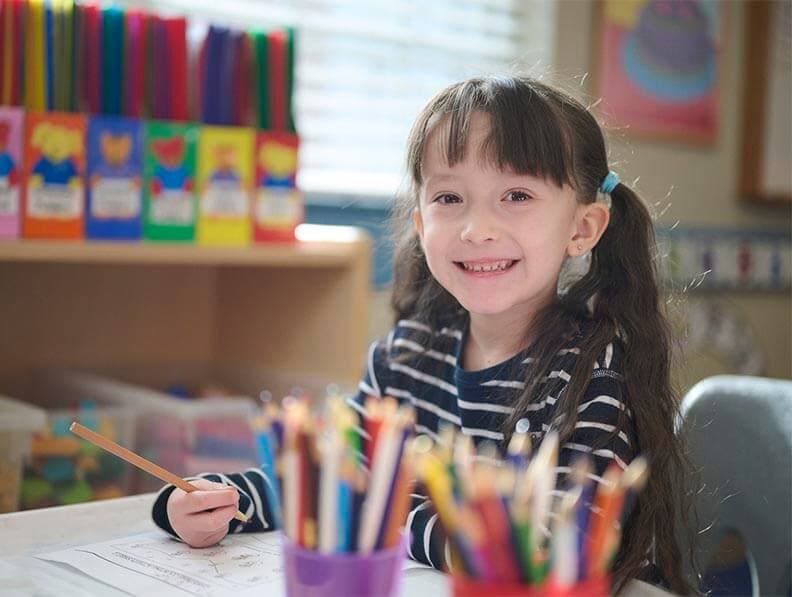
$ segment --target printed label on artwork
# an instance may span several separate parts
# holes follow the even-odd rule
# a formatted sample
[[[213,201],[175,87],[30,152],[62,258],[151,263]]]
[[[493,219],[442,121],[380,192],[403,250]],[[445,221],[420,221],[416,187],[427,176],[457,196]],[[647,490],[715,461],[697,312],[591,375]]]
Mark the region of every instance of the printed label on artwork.
[[[42,187],[28,187],[28,215],[35,218],[46,218],[71,219],[81,217],[83,208],[83,194],[81,185],[75,188],[68,185],[50,184]]]
[[[214,217],[246,217],[249,213],[248,195],[239,187],[238,183],[223,184],[222,182],[212,182],[203,194],[202,209],[204,215]]]
[[[151,203],[151,207],[150,218],[154,223],[164,225],[187,225],[191,224],[194,218],[194,203],[192,194],[185,191],[169,191],[165,190],[154,198]]]
[[[91,208],[92,216],[99,219],[115,218],[124,219],[133,218],[139,215],[141,207],[141,197],[140,188],[132,178],[103,178],[96,182],[92,189]]]
[[[8,177],[0,177],[0,216],[16,216],[19,212],[19,190],[17,186],[10,186]]]
[[[258,189],[256,207],[256,218],[259,225],[272,228],[292,229],[298,223],[301,216],[301,199],[300,192],[293,188],[282,188],[262,187]]]

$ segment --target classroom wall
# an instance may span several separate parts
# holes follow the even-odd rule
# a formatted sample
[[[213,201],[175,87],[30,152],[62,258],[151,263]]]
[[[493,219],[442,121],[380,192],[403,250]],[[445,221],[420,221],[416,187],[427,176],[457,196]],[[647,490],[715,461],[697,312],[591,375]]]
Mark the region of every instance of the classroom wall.
[[[737,185],[743,73],[743,6],[741,2],[729,2],[731,13],[726,25],[721,98],[721,129],[717,142],[711,147],[686,146],[678,143],[656,142],[619,137],[609,137],[610,159],[625,180],[640,178],[636,188],[649,203],[671,204],[657,222],[662,226],[671,226],[678,220],[684,227],[761,229],[790,232],[792,209],[760,207],[740,202],[737,197]],[[684,330],[691,310],[706,311],[716,308],[730,318],[741,332],[753,337],[764,363],[764,375],[792,379],[792,298],[789,292],[708,292],[690,292],[671,299],[680,341],[680,352],[675,377],[682,391],[708,375],[738,372],[740,365],[726,349],[708,340],[694,343]],[[578,89],[583,100],[585,91],[577,83],[582,74],[591,71],[593,25],[597,3],[577,0],[557,3],[557,29],[553,77],[569,90]],[[371,312],[371,338],[385,334],[392,323],[388,291],[375,292]]]
[[[744,2],[728,2],[730,13],[726,23],[721,90],[721,129],[717,142],[712,147],[696,147],[679,144],[613,137],[609,138],[611,160],[619,164],[619,170],[627,181],[639,177],[638,190],[650,204],[657,202],[672,204],[659,219],[659,225],[670,226],[678,221],[683,227],[705,227],[761,229],[789,232],[792,219],[792,207],[774,208],[753,205],[739,201],[737,192],[742,116],[744,32]],[[728,314],[750,334],[754,335],[756,343],[764,358],[766,376],[792,378],[792,297],[789,292],[765,292],[743,291],[694,293],[681,297],[679,308],[683,313],[704,303],[707,307],[716,306]],[[596,7],[594,2],[572,1],[556,3],[558,16],[554,72],[563,80],[591,70],[594,22]],[[688,346],[676,375],[684,389],[709,374],[735,372],[735,367],[723,350],[701,346]]]

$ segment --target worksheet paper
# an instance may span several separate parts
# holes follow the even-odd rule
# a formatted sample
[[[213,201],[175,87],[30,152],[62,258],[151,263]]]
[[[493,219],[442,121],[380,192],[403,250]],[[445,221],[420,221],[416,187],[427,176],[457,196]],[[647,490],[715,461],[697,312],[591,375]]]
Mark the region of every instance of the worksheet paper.
[[[194,549],[159,532],[150,532],[114,540],[66,549],[37,556],[38,558],[67,564],[98,580],[135,595],[181,596],[188,595],[284,595],[280,539],[279,533],[270,533],[229,535],[218,545],[202,549]]]
[[[281,539],[279,533],[230,534],[216,546],[202,549],[196,549],[156,531],[103,542],[70,548],[36,556],[40,559],[67,564],[102,582],[134,595],[181,596],[190,595],[237,596],[285,595],[281,554]],[[407,560],[404,569],[429,569],[424,565]],[[428,580],[415,578],[424,584]]]

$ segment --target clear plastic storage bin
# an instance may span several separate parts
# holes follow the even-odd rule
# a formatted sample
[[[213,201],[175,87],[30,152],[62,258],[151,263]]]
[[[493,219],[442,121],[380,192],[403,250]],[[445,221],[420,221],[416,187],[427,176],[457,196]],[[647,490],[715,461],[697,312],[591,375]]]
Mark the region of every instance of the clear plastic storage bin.
[[[56,384],[41,384],[39,375],[34,375],[32,383],[22,398],[45,412],[46,420],[44,427],[33,434],[29,458],[25,466],[19,508],[26,509],[72,504],[94,500],[120,497],[131,493],[133,477],[132,467],[116,457],[71,433],[69,429],[71,423],[75,421],[134,451],[135,411],[129,407],[102,400],[100,396],[69,394]]]
[[[212,369],[199,367],[163,367],[157,366],[98,373],[72,370],[48,371],[39,383],[58,388],[69,396],[96,399],[134,409],[137,416],[135,443],[139,454],[178,475],[185,477],[203,472],[236,472],[256,465],[258,460],[251,422],[257,413],[257,401],[251,395],[247,395],[225,377],[217,375]],[[141,492],[156,490],[163,485],[161,481],[141,471],[136,471],[135,490]]]
[[[46,423],[45,411],[6,397],[0,396],[0,513],[14,512],[18,509],[22,480],[23,465],[30,459],[31,442],[34,432],[43,428]]]

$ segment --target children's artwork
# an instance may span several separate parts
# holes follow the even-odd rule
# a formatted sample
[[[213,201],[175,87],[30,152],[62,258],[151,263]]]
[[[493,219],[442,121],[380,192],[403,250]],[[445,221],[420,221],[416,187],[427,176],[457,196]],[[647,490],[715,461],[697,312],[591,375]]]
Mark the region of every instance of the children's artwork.
[[[92,117],[88,126],[88,214],[86,224],[86,234],[88,238],[103,239],[136,240],[142,237],[142,196],[141,187],[142,165],[142,126],[140,121],[118,117]]]
[[[135,595],[183,596],[188,595],[278,595],[283,594],[283,569],[280,550],[280,537],[279,533],[229,535],[217,545],[204,549],[194,549],[156,531],[41,555],[40,559],[68,564],[101,581]]]
[[[23,235],[28,238],[64,238],[75,239],[84,237],[84,196],[83,181],[85,170],[85,118],[79,114],[29,112],[26,119],[25,152],[25,162],[23,178]]]
[[[602,113],[607,125],[621,127],[638,134],[700,142],[712,142],[717,135],[718,115],[718,89],[721,54],[721,29],[727,4],[712,0],[603,0],[601,9],[598,33],[599,45],[596,49],[597,69],[597,93],[602,99]]]
[[[197,236],[200,244],[219,245],[248,245],[251,237],[251,198],[254,133],[249,129],[210,126],[201,128],[199,139],[197,181],[199,200],[199,215]]]
[[[299,139],[294,133],[276,131],[263,131],[258,134],[256,152],[256,192],[254,218],[255,240],[260,242],[277,241],[293,241],[295,228],[303,221],[303,204],[302,195],[296,187]]]
[[[194,239],[196,215],[196,202],[194,192],[194,185],[198,128],[192,125],[163,122],[149,122],[146,128],[146,145],[144,171],[145,223],[145,238],[149,240],[166,241],[190,241]]]
[[[20,233],[20,179],[22,163],[23,147],[22,141],[24,121],[24,111],[19,108],[2,106],[0,110],[0,239],[7,238],[17,238]]]

